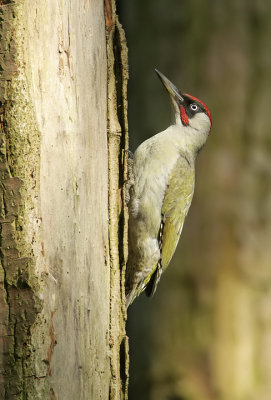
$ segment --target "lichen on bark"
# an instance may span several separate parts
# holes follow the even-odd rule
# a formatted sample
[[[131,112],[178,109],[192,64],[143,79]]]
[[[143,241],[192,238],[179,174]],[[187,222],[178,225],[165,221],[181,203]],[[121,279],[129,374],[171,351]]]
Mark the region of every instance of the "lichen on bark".
[[[25,398],[27,383],[31,375],[36,378],[32,363],[32,349],[30,337],[30,330],[41,308],[41,301],[37,294],[37,280],[35,276],[35,259],[33,251],[33,245],[36,240],[37,228],[40,223],[37,204],[39,181],[39,136],[30,99],[28,95],[28,84],[22,68],[22,32],[20,27],[14,25],[19,24],[20,8],[13,3],[0,5],[1,27],[1,49],[0,66],[2,77],[0,84],[0,100],[1,104],[0,115],[0,195],[1,207],[0,222],[1,226],[0,239],[0,254],[1,270],[0,293],[1,337],[3,348],[3,353],[0,374],[0,397],[4,399],[15,397],[19,399]]]

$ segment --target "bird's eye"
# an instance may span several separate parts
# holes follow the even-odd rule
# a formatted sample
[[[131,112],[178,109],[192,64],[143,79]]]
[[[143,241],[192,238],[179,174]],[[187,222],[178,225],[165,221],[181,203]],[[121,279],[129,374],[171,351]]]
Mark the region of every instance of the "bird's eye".
[[[198,107],[197,105],[193,103],[193,104],[190,105],[190,107],[193,111],[197,111]]]

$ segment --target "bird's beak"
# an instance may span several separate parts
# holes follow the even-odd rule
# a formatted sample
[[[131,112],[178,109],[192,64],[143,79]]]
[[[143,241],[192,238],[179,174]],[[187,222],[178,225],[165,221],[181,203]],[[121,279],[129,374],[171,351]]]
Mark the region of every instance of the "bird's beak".
[[[184,99],[178,90],[168,78],[159,71],[160,70],[155,69],[155,71],[168,92],[172,98],[173,99],[179,104],[184,102]]]

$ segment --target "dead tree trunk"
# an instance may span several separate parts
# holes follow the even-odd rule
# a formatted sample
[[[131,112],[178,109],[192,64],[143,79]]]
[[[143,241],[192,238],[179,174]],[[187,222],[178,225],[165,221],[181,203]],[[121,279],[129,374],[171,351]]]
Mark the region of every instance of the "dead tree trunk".
[[[127,217],[123,202],[123,182],[125,178],[125,150],[127,146],[126,95],[127,67],[125,42],[122,30],[116,19],[114,4],[100,0],[78,2],[69,0],[40,2],[36,0],[14,1],[0,1],[0,74],[1,129],[0,134],[1,208],[0,265],[0,399],[64,399],[119,399],[127,397],[127,344],[124,323],[126,317],[121,280],[127,251],[126,242]]]

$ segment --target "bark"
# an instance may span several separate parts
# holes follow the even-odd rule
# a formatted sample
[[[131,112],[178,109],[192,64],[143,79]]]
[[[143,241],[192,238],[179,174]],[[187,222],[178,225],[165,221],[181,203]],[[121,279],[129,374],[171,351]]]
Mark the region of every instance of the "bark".
[[[124,32],[115,14],[115,4],[109,0],[105,1],[107,36],[108,78],[108,137],[109,159],[109,236],[111,263],[110,324],[111,370],[112,380],[110,388],[110,398],[117,399],[128,396],[128,379],[129,369],[128,338],[125,333],[126,309],[125,290],[124,286],[125,278],[125,267],[128,254],[127,238],[128,234],[128,213],[125,201],[125,184],[127,177],[128,137],[127,104],[127,91],[128,69],[127,50]],[[121,176],[118,171],[122,171]]]
[[[0,10],[1,33],[0,68],[1,134],[0,159],[1,178],[0,327],[0,399],[122,399],[127,391],[127,342],[124,329],[125,313],[121,280],[127,255],[126,236],[127,217],[123,200],[123,182],[125,178],[125,149],[127,144],[126,99],[127,65],[125,41],[123,32],[116,18],[114,4],[108,3],[106,17],[110,16],[112,22],[105,21],[104,3],[100,0],[80,2],[67,1],[55,2],[21,1],[1,1]]]

